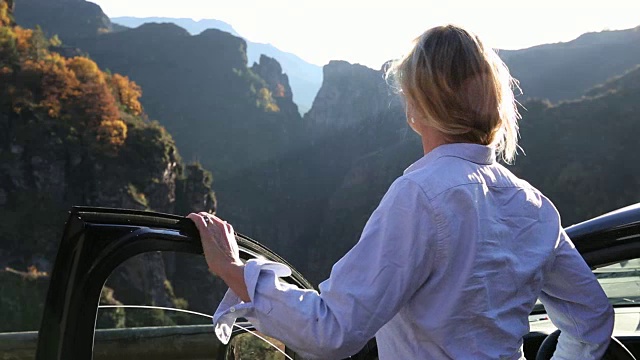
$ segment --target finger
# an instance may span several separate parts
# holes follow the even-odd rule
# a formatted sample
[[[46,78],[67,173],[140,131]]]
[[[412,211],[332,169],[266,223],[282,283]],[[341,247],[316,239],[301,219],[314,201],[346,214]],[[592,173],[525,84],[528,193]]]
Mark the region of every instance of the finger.
[[[193,221],[199,231],[201,235],[205,232],[207,227],[206,223],[204,219],[201,215],[193,213],[190,214],[186,217]]]
[[[210,216],[210,214],[206,212],[199,212],[198,215],[200,215],[203,219],[205,223],[207,226],[212,222]]]
[[[223,220],[213,215],[209,214],[209,218],[216,224],[223,229],[226,230],[225,225],[226,221]]]
[[[234,235],[234,231],[232,225],[228,223],[225,222],[225,228],[227,235]]]

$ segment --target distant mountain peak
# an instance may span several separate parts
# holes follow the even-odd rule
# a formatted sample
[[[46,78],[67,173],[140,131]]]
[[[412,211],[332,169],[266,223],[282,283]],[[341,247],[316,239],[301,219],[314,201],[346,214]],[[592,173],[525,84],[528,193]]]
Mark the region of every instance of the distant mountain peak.
[[[283,70],[288,76],[293,93],[294,99],[303,114],[309,110],[322,83],[323,72],[320,66],[308,62],[294,54],[283,51],[269,43],[257,43],[246,40],[246,53],[249,67],[254,63],[259,64],[261,54],[275,59],[280,63]],[[189,18],[169,18],[159,17],[147,18],[125,17],[116,17],[112,19],[114,24],[129,27],[137,27],[144,23],[153,22],[171,22],[185,29],[193,35],[201,34],[209,29],[216,29],[236,36],[241,37],[230,24],[219,20],[211,19],[202,19],[197,21]]]
[[[64,42],[66,38],[77,37],[90,37],[98,34],[112,31],[112,24],[109,18],[105,15],[100,6],[92,2],[81,0],[16,0],[15,5],[14,17],[17,23],[26,28],[34,28],[39,25],[51,36],[57,34]]]
[[[640,63],[640,27],[623,30],[611,30],[586,33],[571,41],[562,43],[540,45],[520,50],[500,50],[500,56],[508,66],[513,76],[520,81],[524,94],[520,101],[527,99],[549,99],[552,103],[581,98],[587,90],[604,83],[611,78],[624,73]]]
[[[613,44],[621,44],[636,41],[640,38],[640,26],[634,28],[621,30],[605,30],[598,32],[589,32],[581,35],[573,41],[568,42],[568,44],[588,45]]]
[[[225,34],[225,36],[229,36],[230,35],[235,37],[239,37],[219,29],[211,28],[209,29],[207,29],[200,33],[198,36],[220,36],[221,34]]]
[[[232,26],[226,22],[214,19],[205,19],[195,20],[191,18],[179,18],[157,17],[116,17],[111,20],[117,24],[129,27],[137,27],[145,23],[156,22],[171,22],[185,29],[193,35],[197,35],[208,29],[215,28],[236,36],[240,36]]]
[[[166,22],[164,23],[147,23],[143,24],[136,28],[129,30],[136,32],[153,32],[154,34],[166,36],[191,36],[188,31],[181,27],[176,25],[173,23]]]
[[[363,65],[357,63],[353,64],[347,61],[341,60],[331,60],[328,64],[323,67],[323,75],[325,79],[330,78],[340,77],[347,76],[356,76],[354,77],[364,76],[368,77],[374,75],[374,76],[381,75],[380,70],[376,70]]]

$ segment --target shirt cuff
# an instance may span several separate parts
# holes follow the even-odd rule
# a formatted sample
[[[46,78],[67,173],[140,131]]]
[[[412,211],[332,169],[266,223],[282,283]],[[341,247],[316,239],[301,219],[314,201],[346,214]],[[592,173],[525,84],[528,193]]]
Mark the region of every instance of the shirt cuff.
[[[244,317],[256,318],[251,316],[253,312],[258,311],[268,314],[271,310],[270,302],[260,302],[261,306],[257,309],[254,305],[256,302],[256,288],[259,280],[259,276],[262,271],[272,271],[276,277],[286,277],[291,275],[291,269],[286,265],[262,259],[251,259],[245,264],[244,275],[244,279],[251,302],[244,303],[230,288],[226,293],[215,312],[213,318],[213,324],[215,328],[215,333],[220,342],[226,345],[231,338],[233,327],[237,318]],[[257,327],[257,323],[252,325]]]

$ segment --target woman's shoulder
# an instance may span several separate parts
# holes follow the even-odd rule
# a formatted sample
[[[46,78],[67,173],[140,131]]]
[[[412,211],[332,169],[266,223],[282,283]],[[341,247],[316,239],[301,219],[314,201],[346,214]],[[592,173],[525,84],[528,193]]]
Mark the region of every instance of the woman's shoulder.
[[[520,178],[504,166],[497,162],[490,164],[479,164],[462,159],[449,157],[447,158],[441,158],[429,163],[428,165],[407,173],[398,178],[395,182],[409,182],[417,184],[424,192],[427,197],[431,199],[435,198],[453,189],[458,189],[463,190],[468,187],[507,188],[511,188],[525,190],[543,196],[541,192],[524,179]]]

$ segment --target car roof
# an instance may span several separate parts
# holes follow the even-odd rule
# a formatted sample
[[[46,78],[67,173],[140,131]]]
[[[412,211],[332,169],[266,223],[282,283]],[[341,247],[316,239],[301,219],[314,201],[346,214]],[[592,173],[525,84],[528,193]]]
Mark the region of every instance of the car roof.
[[[600,249],[630,238],[640,236],[640,202],[632,205],[616,210],[594,218],[571,226],[565,229],[567,233],[581,253]]]

